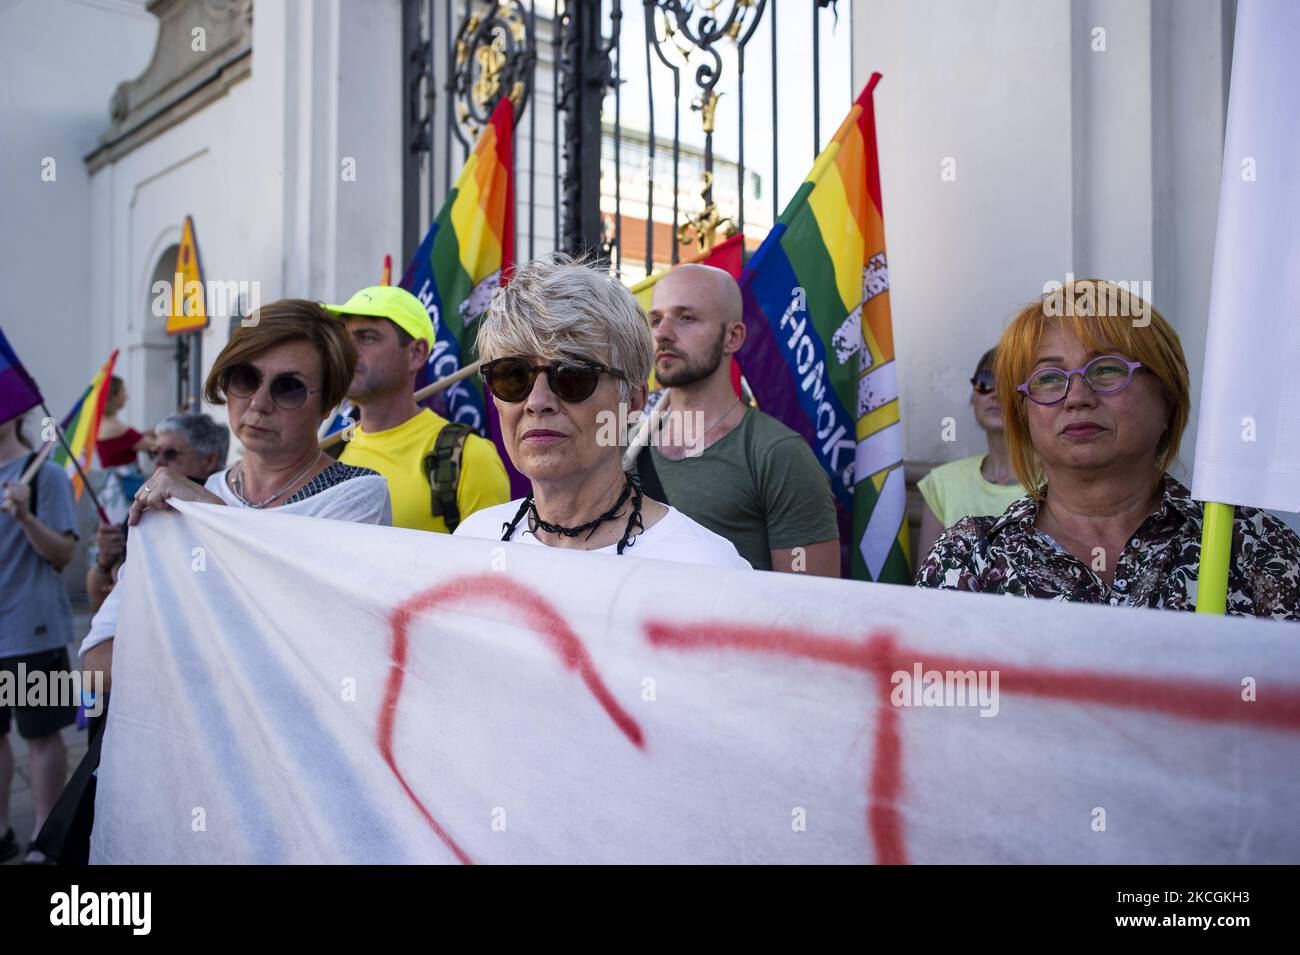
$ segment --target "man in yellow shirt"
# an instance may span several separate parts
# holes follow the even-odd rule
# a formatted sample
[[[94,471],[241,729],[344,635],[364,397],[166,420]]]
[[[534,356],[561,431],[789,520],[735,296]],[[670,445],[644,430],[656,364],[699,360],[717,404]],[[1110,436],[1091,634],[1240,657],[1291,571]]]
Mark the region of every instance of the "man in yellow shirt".
[[[361,409],[360,421],[339,459],[346,464],[371,468],[387,477],[395,526],[449,533],[471,512],[510,501],[509,479],[494,445],[462,425],[453,425],[432,411],[418,406],[414,399],[415,381],[436,341],[432,323],[423,304],[406,290],[393,286],[378,286],[360,290],[343,305],[324,306],[344,319],[358,353],[358,364],[347,395]]]

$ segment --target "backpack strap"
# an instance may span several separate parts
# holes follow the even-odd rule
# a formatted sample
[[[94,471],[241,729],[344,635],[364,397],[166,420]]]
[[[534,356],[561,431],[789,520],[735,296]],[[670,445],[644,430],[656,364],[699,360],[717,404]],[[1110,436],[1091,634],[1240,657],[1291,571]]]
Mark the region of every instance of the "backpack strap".
[[[28,508],[31,514],[39,518],[38,507],[38,501],[40,481],[40,471],[39,468],[32,478],[29,484],[30,494]],[[32,452],[25,460],[21,473],[25,473],[38,456],[38,452]]]
[[[464,444],[473,430],[469,425],[458,422],[448,422],[438,434],[434,448],[423,460],[423,469],[431,489],[431,516],[443,518],[450,532],[454,532],[461,519],[457,498]]]
[[[638,474],[642,490],[645,496],[666,505],[670,503],[654,464],[650,445],[648,444],[641,449],[636,459],[636,473]]]

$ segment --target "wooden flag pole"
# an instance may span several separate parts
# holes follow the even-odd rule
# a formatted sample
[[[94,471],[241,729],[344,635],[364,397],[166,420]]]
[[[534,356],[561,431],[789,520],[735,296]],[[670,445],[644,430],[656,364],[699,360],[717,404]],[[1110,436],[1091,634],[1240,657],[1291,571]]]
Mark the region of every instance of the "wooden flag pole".
[[[85,489],[89,494],[101,520],[106,525],[111,523],[89,480],[88,476],[76,456],[72,451],[60,427],[46,405],[42,402],[41,406],[49,419],[53,423],[56,436],[63,449],[68,455],[81,478]]]
[[[634,471],[639,453],[653,440],[662,417],[669,409],[669,397],[666,392],[656,404],[649,415],[644,415],[628,439],[628,447],[624,454],[622,461],[623,469],[628,472]]]
[[[467,378],[477,373],[480,366],[480,361],[467,366],[416,391],[413,395],[413,399],[417,404],[434,394],[438,393]],[[320,439],[319,443],[320,449],[326,449],[338,444],[351,429],[346,427]]]
[[[1204,505],[1204,517],[1198,583],[1196,612],[1222,615],[1226,612],[1227,582],[1231,553],[1234,510],[1232,505],[1206,501]]]
[[[44,462],[48,459],[50,453],[56,445],[55,441],[46,442],[33,460],[20,477],[18,483],[25,485],[29,484],[35,476]]]
[[[416,391],[413,396],[414,400],[418,403],[434,394],[442,391],[463,380],[472,376],[478,372],[481,362],[476,361],[470,365],[460,369],[450,375],[438,380],[423,388]]]

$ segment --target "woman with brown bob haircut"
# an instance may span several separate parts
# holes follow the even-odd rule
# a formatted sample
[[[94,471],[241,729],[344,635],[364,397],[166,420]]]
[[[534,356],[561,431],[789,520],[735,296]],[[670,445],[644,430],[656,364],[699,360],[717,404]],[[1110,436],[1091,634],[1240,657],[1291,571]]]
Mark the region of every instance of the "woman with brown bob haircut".
[[[918,569],[917,586],[1127,606],[1194,610],[1198,583],[1203,508],[1169,472],[1175,461],[1190,410],[1188,370],[1178,336],[1157,309],[1123,287],[1103,280],[1080,279],[1044,295],[1018,312],[999,341],[994,371],[1011,466],[1028,492],[998,517],[967,518],[945,531]],[[1227,613],[1300,621],[1300,538],[1276,518],[1247,506],[1235,510],[1232,558],[1229,571]]]
[[[356,366],[357,354],[342,322],[313,301],[286,299],[258,308],[234,333],[218,356],[205,384],[204,396],[211,405],[227,404],[230,430],[243,444],[243,457],[234,465],[214,473],[203,486],[166,467],[159,467],[136,495],[128,522],[137,525],[146,511],[168,509],[170,499],[253,509],[277,509],[299,515],[385,525],[392,524],[386,478],[370,469],[340,464],[319,450],[317,427],[344,396]],[[110,689],[112,653],[122,588],[114,587],[94,618],[81,648],[85,670],[103,670],[105,687]],[[132,572],[129,551],[123,573]]]
[[[161,467],[137,493],[128,522],[134,526],[146,510],[165,507],[169,498],[260,509],[290,506],[316,499],[311,506],[293,509],[319,516],[386,524],[388,505],[386,481],[374,471],[339,464],[320,450],[316,434],[320,424],[344,398],[357,364],[356,351],[342,323],[316,302],[288,298],[258,308],[234,333],[218,356],[205,382],[204,397],[211,405],[228,405],[229,427],[244,447],[241,461],[211,477],[204,488]]]

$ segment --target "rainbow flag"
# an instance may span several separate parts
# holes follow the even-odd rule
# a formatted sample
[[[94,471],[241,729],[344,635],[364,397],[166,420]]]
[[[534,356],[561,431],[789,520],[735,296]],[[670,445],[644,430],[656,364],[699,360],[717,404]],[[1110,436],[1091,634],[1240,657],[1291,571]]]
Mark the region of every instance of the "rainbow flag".
[[[96,448],[99,429],[118,351],[114,350],[60,426],[71,450],[83,469],[89,469],[92,454]],[[50,460],[63,468],[72,482],[76,497],[79,501],[84,485],[77,468],[61,445],[53,453]]]
[[[514,263],[514,238],[513,103],[505,96],[498,103],[449,195],[398,284],[421,300],[430,314],[436,334],[436,344],[417,382],[417,390],[477,360],[473,352],[474,324],[486,310],[494,289],[505,284]],[[511,479],[514,496],[526,495],[529,483],[512,467],[503,443],[495,410],[484,398],[481,380],[473,375],[427,400],[426,404],[450,420],[465,422],[495,442]]]
[[[6,422],[22,415],[32,408],[42,403],[43,399],[37,385],[25,368],[10,345],[2,330],[0,330],[0,422]]]
[[[739,280],[746,304],[747,341],[738,358],[760,406],[806,438],[829,475],[849,541],[848,568],[853,578],[910,583],[901,428],[894,356],[872,94],[881,74],[875,73],[856,100],[849,113]]]

